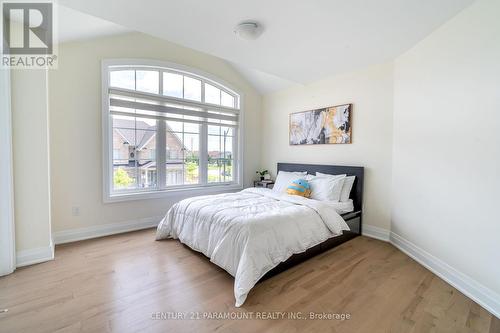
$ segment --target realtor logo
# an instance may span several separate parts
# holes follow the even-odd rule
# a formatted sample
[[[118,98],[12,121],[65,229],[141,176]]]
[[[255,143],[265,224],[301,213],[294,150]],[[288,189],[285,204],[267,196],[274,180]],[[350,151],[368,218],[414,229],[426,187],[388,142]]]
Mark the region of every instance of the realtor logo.
[[[54,68],[54,63],[57,58],[54,53],[54,27],[53,2],[2,2],[2,35],[3,39],[2,56],[2,67],[13,67]]]

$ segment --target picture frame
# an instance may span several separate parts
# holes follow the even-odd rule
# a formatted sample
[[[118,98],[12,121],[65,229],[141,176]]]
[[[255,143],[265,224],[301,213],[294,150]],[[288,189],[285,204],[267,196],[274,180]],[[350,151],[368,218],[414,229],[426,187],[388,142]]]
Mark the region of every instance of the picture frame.
[[[295,145],[335,144],[348,144],[352,143],[352,104],[343,104],[341,105],[331,106],[317,109],[292,113],[289,116],[289,145]]]

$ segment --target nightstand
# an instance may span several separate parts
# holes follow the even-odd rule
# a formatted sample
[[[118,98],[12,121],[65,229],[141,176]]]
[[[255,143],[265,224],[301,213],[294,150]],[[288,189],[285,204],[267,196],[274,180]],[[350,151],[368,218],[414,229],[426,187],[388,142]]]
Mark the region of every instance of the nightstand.
[[[272,189],[274,185],[274,181],[273,180],[265,181],[267,180],[262,181],[258,180],[260,181],[254,181],[254,187],[260,187]]]

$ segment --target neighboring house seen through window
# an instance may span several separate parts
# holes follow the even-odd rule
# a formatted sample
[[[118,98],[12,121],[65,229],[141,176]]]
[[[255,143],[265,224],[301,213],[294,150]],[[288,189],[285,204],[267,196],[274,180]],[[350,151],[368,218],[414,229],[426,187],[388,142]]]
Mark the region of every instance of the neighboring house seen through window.
[[[212,188],[216,186],[239,186],[241,160],[238,152],[239,128],[241,115],[239,94],[216,80],[184,70],[174,69],[175,65],[164,66],[152,65],[147,62],[135,64],[124,63],[124,61],[103,61],[103,115],[104,129],[108,132],[105,136],[105,168],[104,173],[107,186],[104,190],[107,198],[167,191],[190,188]]]

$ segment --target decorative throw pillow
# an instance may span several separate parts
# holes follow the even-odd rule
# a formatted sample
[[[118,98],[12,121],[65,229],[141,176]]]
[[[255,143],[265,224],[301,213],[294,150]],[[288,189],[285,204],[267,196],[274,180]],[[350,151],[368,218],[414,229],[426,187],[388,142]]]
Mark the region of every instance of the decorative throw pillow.
[[[302,196],[308,198],[310,197],[311,193],[310,186],[308,182],[306,180],[302,179],[297,179],[292,182],[292,184],[287,187],[287,193],[291,195],[295,195]]]

